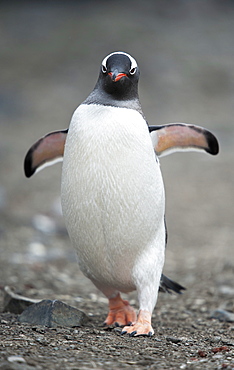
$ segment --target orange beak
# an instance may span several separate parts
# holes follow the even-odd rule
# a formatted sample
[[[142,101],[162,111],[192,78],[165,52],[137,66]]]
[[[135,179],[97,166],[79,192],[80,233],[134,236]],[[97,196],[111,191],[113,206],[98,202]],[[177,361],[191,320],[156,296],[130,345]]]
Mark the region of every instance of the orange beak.
[[[108,75],[110,75],[113,81],[116,82],[118,81],[123,77],[128,75],[124,73],[117,73],[117,75],[115,71],[113,72],[109,72]]]

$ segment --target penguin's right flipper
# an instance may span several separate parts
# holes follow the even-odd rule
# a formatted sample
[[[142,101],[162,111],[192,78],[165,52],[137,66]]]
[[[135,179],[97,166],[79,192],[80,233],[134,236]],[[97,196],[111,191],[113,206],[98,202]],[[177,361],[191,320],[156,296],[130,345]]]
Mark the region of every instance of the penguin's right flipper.
[[[179,284],[170,279],[163,274],[161,276],[159,291],[164,292],[172,293],[170,292],[173,291],[179,294],[182,294],[182,291],[187,289],[185,288]]]
[[[63,160],[64,148],[67,135],[68,129],[64,130],[52,132],[40,139],[35,143],[32,146],[28,151],[25,158],[24,163],[24,169],[26,177],[30,177],[36,172],[46,167]]]

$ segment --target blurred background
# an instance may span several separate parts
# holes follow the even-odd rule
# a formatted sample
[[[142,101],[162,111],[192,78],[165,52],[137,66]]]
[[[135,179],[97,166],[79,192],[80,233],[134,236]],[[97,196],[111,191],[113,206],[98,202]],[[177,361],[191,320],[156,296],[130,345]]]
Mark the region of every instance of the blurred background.
[[[206,127],[219,138],[221,153],[216,157],[198,153],[179,153],[161,159],[161,166],[164,178],[167,197],[166,207],[169,238],[165,271],[186,286],[207,286],[227,285],[233,288],[234,254],[233,250],[234,228],[233,186],[234,176],[233,166],[234,124],[234,2],[226,0],[162,0],[96,1],[1,1],[0,8],[0,215],[0,248],[1,252],[0,273],[0,285],[11,284],[22,290],[35,287],[54,291],[58,289],[84,294],[95,289],[92,285],[84,281],[74,260],[74,253],[68,240],[62,219],[59,200],[61,164],[46,169],[30,179],[24,178],[23,167],[24,156],[32,143],[50,131],[67,128],[73,111],[87,96],[95,85],[101,60],[110,52],[119,50],[129,52],[138,62],[141,72],[139,91],[141,103],[149,124],[157,125],[172,122],[186,122]]]

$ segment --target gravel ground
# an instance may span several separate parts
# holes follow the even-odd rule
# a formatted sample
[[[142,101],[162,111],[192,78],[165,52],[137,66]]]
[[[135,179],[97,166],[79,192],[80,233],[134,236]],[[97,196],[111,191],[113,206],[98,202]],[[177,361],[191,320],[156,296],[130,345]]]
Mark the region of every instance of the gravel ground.
[[[81,328],[59,328],[55,329],[19,324],[16,314],[0,313],[0,369],[119,369],[130,367],[134,369],[234,369],[234,323],[231,315],[234,311],[233,193],[234,95],[234,8],[231,1],[201,1],[187,2],[179,1],[173,2],[154,1],[98,2],[2,2],[0,6],[0,123],[1,127],[0,144],[0,251],[0,284],[11,286],[17,292],[34,299],[58,299],[82,310],[91,318],[88,325]],[[129,52],[138,60],[141,70],[140,93],[143,109],[150,124],[181,121],[204,126],[217,135],[222,149],[217,157],[195,153],[177,154],[161,159],[167,197],[167,218],[169,237],[164,273],[187,288],[183,295],[160,294],[153,318],[155,336],[151,338],[120,336],[118,328],[105,329],[101,325],[107,312],[107,301],[80,272],[67,236],[60,210],[60,186],[61,164],[45,170],[29,180],[24,177],[22,169],[23,158],[30,145],[47,132],[67,127],[72,113],[76,107],[90,92],[96,81],[100,62],[105,55],[117,49]],[[218,309],[227,311],[230,323],[211,318],[212,312]],[[136,294],[132,293],[127,297],[137,309]],[[0,297],[0,308],[3,308],[3,291]]]

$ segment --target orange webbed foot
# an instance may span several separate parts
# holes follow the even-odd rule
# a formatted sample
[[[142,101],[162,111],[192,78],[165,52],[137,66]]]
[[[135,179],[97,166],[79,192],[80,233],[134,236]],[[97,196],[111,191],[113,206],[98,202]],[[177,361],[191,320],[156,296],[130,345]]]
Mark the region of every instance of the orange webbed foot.
[[[128,301],[124,300],[120,297],[120,294],[119,294],[114,298],[109,299],[109,312],[107,317],[104,323],[104,325],[110,326],[111,325],[119,326],[130,325],[136,322],[136,313],[133,307],[130,306]]]
[[[123,329],[121,334],[128,334],[131,336],[152,336],[154,333],[154,331],[151,325],[151,316],[150,312],[144,310],[140,310],[136,323],[130,326],[125,326]]]

